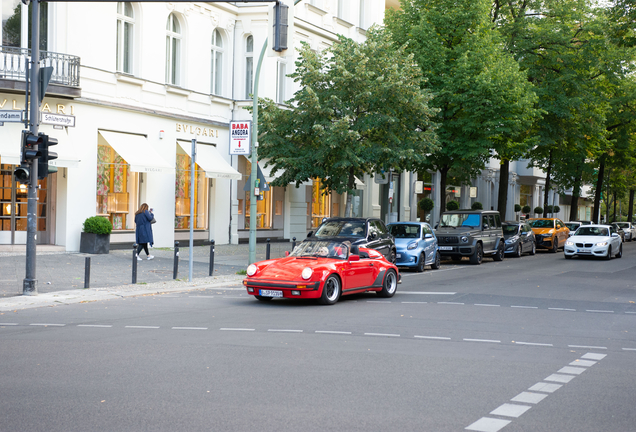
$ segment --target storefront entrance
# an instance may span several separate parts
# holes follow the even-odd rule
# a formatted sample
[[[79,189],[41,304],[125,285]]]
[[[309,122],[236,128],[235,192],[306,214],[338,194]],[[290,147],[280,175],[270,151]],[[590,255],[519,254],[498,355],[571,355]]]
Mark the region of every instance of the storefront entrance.
[[[26,244],[27,230],[27,186],[16,181],[13,172],[17,166],[5,164],[0,164],[0,244],[12,245],[17,244]],[[51,231],[52,222],[51,211],[51,199],[50,186],[55,175],[38,181],[37,228],[37,244],[49,244],[53,240]]]

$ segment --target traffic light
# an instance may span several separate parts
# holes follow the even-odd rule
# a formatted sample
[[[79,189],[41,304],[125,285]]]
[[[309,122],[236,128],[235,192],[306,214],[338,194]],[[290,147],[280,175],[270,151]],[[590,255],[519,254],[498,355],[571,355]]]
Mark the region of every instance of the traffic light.
[[[17,167],[14,171],[14,175],[17,181],[23,184],[25,184],[29,182],[30,178],[30,170],[28,165],[23,163],[21,166]]]
[[[288,48],[288,22],[289,6],[277,1],[273,8],[273,33],[274,37],[273,44],[273,50],[277,52],[282,52]]]
[[[40,145],[43,140],[41,136],[37,136],[30,132],[25,130],[26,131],[22,131],[22,145],[21,162],[24,163],[28,161],[32,160],[40,156]]]
[[[57,167],[49,167],[49,161],[55,159],[58,157],[57,153],[49,150],[49,147],[53,146],[58,144],[58,140],[42,133],[38,135],[42,138],[42,140],[39,146],[40,152],[38,163],[38,179],[44,179],[51,173],[57,172]]]

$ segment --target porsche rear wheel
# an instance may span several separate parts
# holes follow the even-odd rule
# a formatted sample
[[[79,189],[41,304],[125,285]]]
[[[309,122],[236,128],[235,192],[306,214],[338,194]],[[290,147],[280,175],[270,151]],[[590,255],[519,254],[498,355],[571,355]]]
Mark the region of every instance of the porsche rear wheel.
[[[270,297],[266,297],[258,295],[255,295],[255,298],[260,301],[266,301],[264,302],[270,301],[274,298]]]
[[[320,299],[320,304],[331,305],[335,304],[338,300],[341,294],[341,286],[340,279],[334,275],[330,275],[324,283],[322,293]]]
[[[392,297],[395,293],[397,289],[397,276],[394,270],[389,269],[386,274],[383,283],[382,290],[376,292],[381,297],[387,298]]]

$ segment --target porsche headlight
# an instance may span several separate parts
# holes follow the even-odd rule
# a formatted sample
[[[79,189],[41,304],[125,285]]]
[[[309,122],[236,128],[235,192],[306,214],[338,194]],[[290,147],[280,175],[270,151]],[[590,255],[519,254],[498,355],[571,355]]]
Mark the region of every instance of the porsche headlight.
[[[596,243],[596,246],[607,246],[608,242],[598,242],[600,243]]]
[[[418,242],[414,241],[416,242],[412,242],[408,244],[407,249],[410,250],[415,249],[417,247],[418,243]]]
[[[246,272],[248,276],[252,276],[257,272],[257,268],[254,264],[250,264],[247,268]]]
[[[308,267],[305,267],[302,272],[301,275],[302,278],[306,280],[310,279],[313,274],[313,269]]]
[[[468,242],[468,237],[466,236],[462,236],[461,238],[461,242],[466,243]]]

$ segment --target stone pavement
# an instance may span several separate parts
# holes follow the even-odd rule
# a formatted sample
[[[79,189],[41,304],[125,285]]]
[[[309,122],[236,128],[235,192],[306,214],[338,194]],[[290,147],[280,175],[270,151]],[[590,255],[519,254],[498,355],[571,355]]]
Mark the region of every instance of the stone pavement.
[[[141,295],[152,293],[233,285],[238,288],[244,276],[236,274],[247,267],[249,255],[249,245],[215,245],[214,274],[209,277],[210,246],[197,246],[193,248],[193,280],[189,283],[189,248],[180,248],[177,280],[173,280],[174,248],[151,248],[150,253],[156,258],[148,260],[137,261],[137,284],[132,284],[132,271],[133,255],[132,250],[112,250],[109,254],[95,255],[65,252],[63,247],[43,245],[37,247],[36,264],[37,296],[22,296],[22,289],[26,263],[26,246],[0,246],[0,310],[11,310],[20,305],[30,304],[34,307],[53,302],[62,303],[113,296]],[[285,251],[291,250],[291,242],[275,242],[270,245],[270,258],[284,257]],[[86,257],[90,257],[90,290],[84,289],[85,266]],[[266,245],[259,243],[256,247],[256,260],[263,260],[266,256]],[[145,251],[140,254],[145,259]]]

